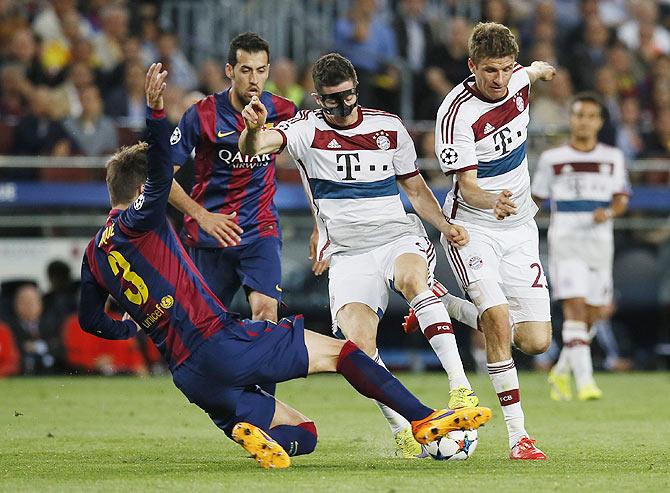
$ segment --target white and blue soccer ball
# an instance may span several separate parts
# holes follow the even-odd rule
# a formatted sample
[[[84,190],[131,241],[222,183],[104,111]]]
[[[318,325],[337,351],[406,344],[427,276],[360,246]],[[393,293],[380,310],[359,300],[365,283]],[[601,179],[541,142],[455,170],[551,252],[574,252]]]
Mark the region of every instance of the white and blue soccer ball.
[[[449,433],[444,437],[425,445],[426,451],[430,457],[436,460],[466,460],[473,454],[477,446],[478,440],[478,435],[477,430],[469,430],[465,431],[453,431]]]

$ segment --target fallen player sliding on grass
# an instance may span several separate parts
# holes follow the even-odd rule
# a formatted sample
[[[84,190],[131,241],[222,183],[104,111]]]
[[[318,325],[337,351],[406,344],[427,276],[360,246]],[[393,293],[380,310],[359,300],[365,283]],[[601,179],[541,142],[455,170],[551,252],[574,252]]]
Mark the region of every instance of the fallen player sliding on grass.
[[[167,73],[158,62],[149,68],[146,78],[148,145],[142,143],[122,149],[107,162],[107,181],[112,207],[105,225],[88,245],[83,259],[79,322],[85,331],[106,339],[127,339],[144,329],[167,361],[175,384],[189,400],[207,412],[216,425],[254,456],[262,467],[284,468],[290,465],[290,456],[311,453],[316,446],[317,434],[315,424],[297,411],[261,390],[259,384],[285,381],[315,373],[338,372],[361,394],[382,402],[410,421],[415,439],[424,445],[455,430],[476,429],[491,418],[491,409],[481,407],[435,410],[424,405],[384,368],[365,355],[355,344],[335,339],[304,329],[302,315],[285,318],[276,323],[243,320],[226,309],[210,290],[184,250],[165,214],[173,175],[170,157],[170,132],[163,105],[163,95]],[[127,312],[122,321],[113,320],[104,313],[104,304],[110,294]]]

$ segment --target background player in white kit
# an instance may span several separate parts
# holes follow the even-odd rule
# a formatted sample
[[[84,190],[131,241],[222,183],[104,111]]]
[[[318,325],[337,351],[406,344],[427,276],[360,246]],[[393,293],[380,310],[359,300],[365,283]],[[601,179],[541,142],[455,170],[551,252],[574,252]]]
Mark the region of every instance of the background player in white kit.
[[[331,311],[336,333],[338,328],[346,338],[355,342],[381,365],[376,345],[377,327],[388,302],[389,288],[401,293],[415,311],[421,328],[447,372],[451,391],[449,405],[454,408],[475,406],[478,401],[464,372],[448,313],[430,289],[436,254],[419,219],[406,213],[400,199],[398,184],[403,188],[418,214],[442,232],[447,242],[463,246],[468,240],[466,229],[448,223],[437,201],[416,168],[416,153],[410,136],[398,116],[358,106],[356,73],[350,61],[338,54],[332,53],[317,59],[312,74],[317,92],[315,96],[321,110],[300,112],[293,118],[271,129],[262,130],[266,114],[265,108],[256,97],[243,111],[246,128],[240,136],[240,149],[247,155],[276,153],[286,147],[298,166],[315,215],[318,231],[317,262],[330,257],[329,286]],[[410,457],[422,454],[421,446],[412,438],[410,424],[394,411],[380,404],[404,456]]]
[[[457,86],[447,95],[438,112],[436,124],[436,153],[442,169],[447,174],[455,174],[454,186],[448,195],[443,210],[453,223],[467,226],[471,242],[460,247],[443,242],[452,270],[478,309],[481,327],[485,337],[489,375],[500,402],[508,430],[511,459],[541,460],[547,457],[527,435],[521,406],[517,373],[511,353],[511,343],[527,354],[538,354],[547,350],[551,340],[549,296],[538,252],[538,230],[533,218],[538,208],[531,199],[526,146],[530,84],[538,79],[551,80],[556,70],[544,62],[536,62],[525,68],[516,63],[518,46],[510,29],[498,23],[480,23],[474,28],[469,41],[469,67],[473,75]]]
[[[545,151],[540,157],[532,185],[532,194],[539,206],[547,198],[551,203],[551,218],[548,236],[549,248],[549,268],[553,297],[562,301],[563,317],[562,335],[563,347],[558,362],[550,372],[551,397],[556,400],[570,400],[572,396],[570,373],[574,373],[579,400],[599,399],[602,393],[594,382],[591,358],[589,329],[593,323],[607,316],[606,312],[612,301],[613,226],[612,219],[625,213],[627,209],[629,190],[623,153],[618,149],[598,142],[598,133],[603,124],[603,106],[596,94],[583,93],[575,96],[571,105],[569,144]]]

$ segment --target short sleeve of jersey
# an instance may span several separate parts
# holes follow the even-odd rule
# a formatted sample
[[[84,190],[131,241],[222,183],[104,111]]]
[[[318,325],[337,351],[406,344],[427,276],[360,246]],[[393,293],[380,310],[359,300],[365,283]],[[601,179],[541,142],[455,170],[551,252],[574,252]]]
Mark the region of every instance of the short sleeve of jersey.
[[[314,133],[310,129],[311,126],[308,121],[308,112],[304,111],[299,111],[295,117],[280,123],[274,127],[278,131],[282,134],[284,141],[281,151],[285,147],[293,158],[297,160],[303,158],[305,151],[310,145],[309,138]]]
[[[625,158],[622,152],[617,149],[615,155],[613,174],[613,183],[612,194],[623,194],[630,195],[631,189],[628,177],[628,173],[625,164]]]
[[[414,144],[409,134],[404,125],[400,124],[398,129],[397,138],[397,148],[393,158],[393,164],[396,175],[400,177],[407,177],[418,173],[416,164],[417,156]]]
[[[458,118],[453,124],[453,140],[451,131],[448,136],[445,136],[438,116],[435,137],[435,150],[438,161],[443,172],[449,174],[476,169],[478,162],[476,155],[474,136],[472,128]]]
[[[550,197],[550,181],[551,177],[550,172],[550,168],[546,152],[541,154],[539,159],[532,179],[531,190],[532,195],[542,199],[546,199]]]
[[[187,160],[199,140],[201,130],[199,116],[195,105],[191,105],[187,110],[182,117],[178,125],[174,130],[170,138],[171,150],[171,159],[174,164],[181,165]]]

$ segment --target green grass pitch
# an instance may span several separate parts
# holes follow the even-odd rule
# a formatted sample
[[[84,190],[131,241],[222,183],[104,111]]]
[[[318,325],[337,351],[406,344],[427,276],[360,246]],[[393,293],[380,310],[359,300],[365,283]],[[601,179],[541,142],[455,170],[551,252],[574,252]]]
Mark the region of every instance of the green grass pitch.
[[[476,375],[472,380],[483,402],[494,410],[494,420],[480,431],[478,449],[470,460],[463,462],[396,459],[388,427],[374,404],[351,390],[343,378],[335,375],[318,376],[279,385],[279,397],[315,420],[319,431],[319,445],[313,455],[294,458],[291,469],[276,471],[261,470],[237,445],[227,439],[198,408],[189,404],[168,378],[85,378],[10,379],[0,382],[0,491],[124,491],[220,491],[353,492],[366,491],[431,493],[438,491],[464,492],[605,491],[670,491],[670,377],[669,373],[598,375],[598,381],[604,392],[603,401],[556,403],[549,400],[543,374],[521,373],[521,391],[528,429],[551,459],[547,462],[523,463],[508,461],[505,426],[488,378]],[[399,375],[401,379],[430,406],[445,405],[448,380],[442,373]]]

